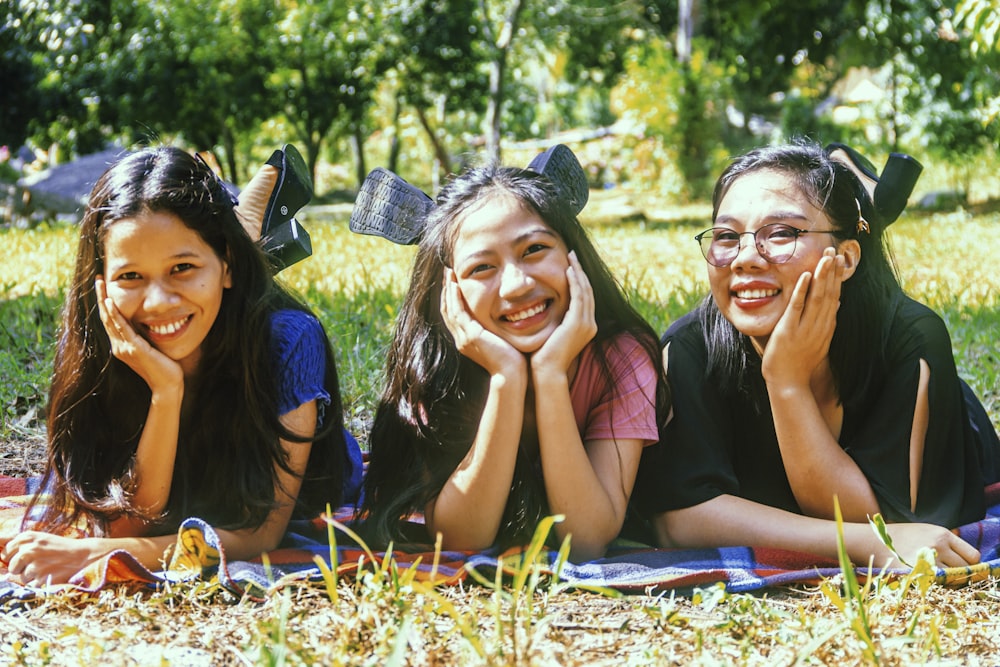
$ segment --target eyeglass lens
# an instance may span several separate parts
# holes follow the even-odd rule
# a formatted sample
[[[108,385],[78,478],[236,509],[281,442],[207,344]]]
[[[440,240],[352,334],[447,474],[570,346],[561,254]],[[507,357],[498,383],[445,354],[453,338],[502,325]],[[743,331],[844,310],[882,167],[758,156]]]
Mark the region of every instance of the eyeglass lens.
[[[732,263],[738,255],[741,247],[741,238],[745,235],[753,235],[758,253],[768,262],[777,264],[788,261],[795,252],[797,238],[800,232],[797,228],[779,223],[773,223],[762,227],[754,232],[739,232],[726,228],[712,228],[703,232],[697,236],[704,258],[714,266],[725,267]]]

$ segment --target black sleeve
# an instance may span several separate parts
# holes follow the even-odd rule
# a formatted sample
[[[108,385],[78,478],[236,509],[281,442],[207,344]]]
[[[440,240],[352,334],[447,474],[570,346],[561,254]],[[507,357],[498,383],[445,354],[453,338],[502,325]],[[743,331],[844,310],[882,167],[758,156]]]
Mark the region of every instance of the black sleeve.
[[[982,476],[979,470],[978,455],[952,353],[950,338],[944,323],[934,312],[907,298],[898,311],[890,331],[884,380],[863,403],[864,414],[846,416],[841,441],[845,450],[858,464],[870,482],[884,516],[890,521],[918,521],[953,527],[981,519],[985,511]],[[909,463],[910,441],[922,358],[927,363],[930,373],[928,391],[929,417],[915,507],[911,503]]]
[[[637,479],[635,496],[642,513],[651,514],[696,505],[723,494],[738,494],[739,487],[732,463],[731,446],[736,436],[722,400],[706,378],[707,357],[697,320],[690,315],[675,323],[664,337],[663,342],[668,348],[667,374],[672,394],[671,420],[661,430],[660,442],[647,448],[644,453]]]

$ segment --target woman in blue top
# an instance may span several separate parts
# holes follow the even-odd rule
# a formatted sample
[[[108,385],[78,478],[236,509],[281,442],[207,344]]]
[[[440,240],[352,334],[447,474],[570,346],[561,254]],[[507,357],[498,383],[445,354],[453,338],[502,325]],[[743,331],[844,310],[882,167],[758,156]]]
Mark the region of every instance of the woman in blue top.
[[[673,395],[673,413],[657,447],[642,460],[636,494],[651,515],[660,545],[691,547],[741,544],[791,549],[836,557],[835,497],[843,513],[846,547],[854,562],[884,564],[890,555],[867,524],[868,516],[882,513],[899,552],[909,563],[921,547],[935,547],[939,564],[955,566],[978,562],[978,552],[947,529],[984,517],[984,484],[997,480],[997,436],[982,407],[958,377],[947,330],[936,313],[903,295],[883,242],[884,223],[860,215],[866,192],[852,170],[812,144],[760,148],[734,160],[715,185],[713,227],[697,236],[708,265],[711,293],[697,310],[674,323],[664,336],[666,368]]]
[[[23,532],[3,546],[0,557],[17,580],[27,583],[61,582],[113,550],[125,549],[151,569],[164,559],[180,520],[195,515],[216,526],[229,559],[250,559],[278,545],[296,508],[311,512],[342,502],[345,489],[359,484],[358,445],[343,429],[337,374],[330,346],[319,320],[275,282],[268,261],[237,219],[232,198],[206,164],[175,148],[149,148],[130,155],[111,167],[96,183],[81,227],[75,274],[66,301],[49,402],[47,463],[42,495],[36,498]]]

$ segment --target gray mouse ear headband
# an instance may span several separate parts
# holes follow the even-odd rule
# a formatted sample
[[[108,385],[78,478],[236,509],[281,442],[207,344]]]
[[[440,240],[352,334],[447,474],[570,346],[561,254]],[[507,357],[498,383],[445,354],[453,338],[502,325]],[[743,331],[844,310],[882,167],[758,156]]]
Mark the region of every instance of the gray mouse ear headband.
[[[361,186],[350,219],[349,228],[356,233],[380,236],[398,244],[407,245],[419,242],[427,216],[435,206],[433,200],[421,190],[389,170],[379,167],[368,174]],[[526,168],[546,177],[553,185],[559,197],[576,217],[582,210],[589,199],[589,189],[585,172],[573,152],[566,145],[558,144],[535,157]]]

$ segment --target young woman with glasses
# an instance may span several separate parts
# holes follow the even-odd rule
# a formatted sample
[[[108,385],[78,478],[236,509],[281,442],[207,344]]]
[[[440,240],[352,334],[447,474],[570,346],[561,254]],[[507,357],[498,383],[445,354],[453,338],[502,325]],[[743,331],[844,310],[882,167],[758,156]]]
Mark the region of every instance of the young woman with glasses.
[[[836,556],[835,500],[842,511],[847,549],[855,562],[885,564],[890,556],[867,523],[870,515],[883,514],[898,551],[909,563],[922,546],[936,549],[938,563],[951,567],[978,562],[978,552],[947,529],[984,517],[984,485],[997,480],[997,434],[978,401],[958,378],[947,330],[937,314],[902,294],[883,240],[884,224],[861,217],[861,203],[868,195],[854,173],[813,144],[760,148],[734,160],[715,184],[712,228],[696,235],[707,263],[711,293],[696,310],[674,323],[664,335],[664,359],[673,395],[673,412],[659,445],[645,452],[636,497],[652,516],[657,541],[664,546],[698,547],[746,544]]]

